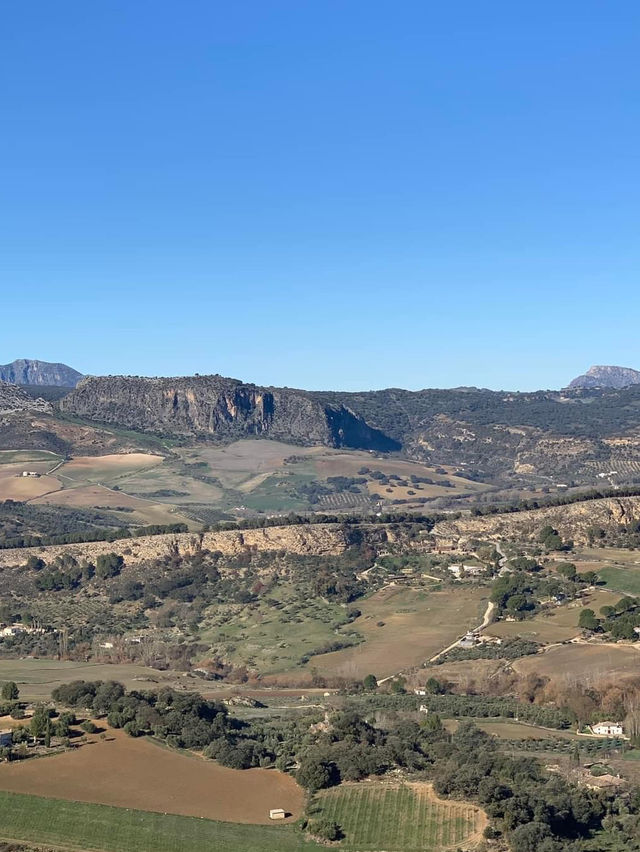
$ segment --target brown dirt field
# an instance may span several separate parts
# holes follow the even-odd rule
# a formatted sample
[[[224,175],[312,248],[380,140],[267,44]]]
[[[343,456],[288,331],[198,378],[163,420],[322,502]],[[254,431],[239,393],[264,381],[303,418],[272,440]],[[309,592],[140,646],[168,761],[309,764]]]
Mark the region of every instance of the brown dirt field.
[[[16,472],[9,473],[3,468],[15,466],[5,465],[0,472],[0,501],[11,499],[19,501],[29,501],[39,497],[49,492],[56,491],[61,488],[61,482],[54,476],[26,477],[18,476]],[[28,463],[27,467],[20,465],[20,472],[25,469],[37,470],[37,465]]]
[[[627,645],[602,644],[602,645],[579,643],[552,647],[541,654],[521,658],[513,662],[513,668],[520,674],[526,675],[533,672],[550,677],[552,681],[570,683],[577,682],[590,685],[600,682],[640,674],[640,649]]]
[[[266,769],[233,770],[195,756],[184,755],[156,745],[143,738],[134,739],[119,731],[109,731],[108,740],[102,741],[92,736],[87,744],[59,755],[0,765],[0,790],[56,798],[241,823],[269,824],[269,808],[281,807],[291,814],[290,822],[300,817],[304,806],[304,792],[289,775]]]
[[[365,637],[365,642],[355,647],[313,657],[308,665],[322,674],[360,679],[371,672],[380,678],[420,664],[448,645],[467,630],[480,624],[486,604],[486,589],[470,586],[432,592],[396,587],[388,587],[377,592],[359,605],[362,615],[353,622],[352,628]],[[383,628],[376,625],[381,621],[385,622]]]

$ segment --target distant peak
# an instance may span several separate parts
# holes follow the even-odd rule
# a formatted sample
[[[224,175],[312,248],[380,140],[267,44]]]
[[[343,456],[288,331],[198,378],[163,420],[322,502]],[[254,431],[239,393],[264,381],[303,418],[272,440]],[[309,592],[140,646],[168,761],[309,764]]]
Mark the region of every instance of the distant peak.
[[[81,373],[64,364],[47,362],[34,359],[17,359],[9,364],[0,366],[0,381],[16,385],[29,385],[68,387],[72,388],[76,386],[82,377]]]
[[[633,385],[640,384],[640,371],[631,368],[625,367],[606,365],[593,365],[586,373],[575,378],[569,383],[568,388],[610,388],[617,389],[627,387]]]

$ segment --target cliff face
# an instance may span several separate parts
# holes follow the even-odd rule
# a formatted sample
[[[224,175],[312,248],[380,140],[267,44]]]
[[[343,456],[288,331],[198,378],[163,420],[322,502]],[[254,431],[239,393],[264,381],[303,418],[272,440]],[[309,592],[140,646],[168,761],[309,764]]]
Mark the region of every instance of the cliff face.
[[[0,365],[0,381],[22,385],[56,386],[63,387],[75,387],[82,376],[79,372],[63,364],[26,359],[18,359],[7,365]]]
[[[197,376],[181,378],[93,377],[84,379],[77,388],[59,402],[62,410],[80,417],[144,432],[191,437],[210,437],[226,440],[251,435],[309,444],[322,444],[335,447],[344,446],[384,450],[398,448],[395,443],[344,406],[324,405],[303,392],[286,389],[264,388],[217,376]]]
[[[599,527],[612,531],[621,527],[634,526],[640,522],[640,496],[639,497],[609,498],[580,502],[564,506],[550,507],[510,514],[504,514],[487,517],[465,517],[455,520],[438,522],[432,530],[435,538],[464,542],[468,539],[479,538],[492,540],[501,539],[510,539],[524,541],[536,541],[540,530],[547,525],[553,526],[564,539],[570,539],[581,545],[588,543],[588,532],[591,527]]]

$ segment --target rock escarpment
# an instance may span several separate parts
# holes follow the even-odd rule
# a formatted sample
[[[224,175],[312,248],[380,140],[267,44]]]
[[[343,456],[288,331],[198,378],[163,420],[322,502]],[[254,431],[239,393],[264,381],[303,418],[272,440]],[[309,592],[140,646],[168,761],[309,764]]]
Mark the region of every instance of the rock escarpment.
[[[76,416],[139,431],[173,436],[206,437],[228,440],[250,435],[306,444],[321,444],[334,447],[353,447],[381,450],[397,449],[399,445],[343,405],[323,404],[306,392],[282,388],[265,388],[218,376],[197,376],[178,378],[92,377],[84,379],[77,388],[60,401],[61,409]]]

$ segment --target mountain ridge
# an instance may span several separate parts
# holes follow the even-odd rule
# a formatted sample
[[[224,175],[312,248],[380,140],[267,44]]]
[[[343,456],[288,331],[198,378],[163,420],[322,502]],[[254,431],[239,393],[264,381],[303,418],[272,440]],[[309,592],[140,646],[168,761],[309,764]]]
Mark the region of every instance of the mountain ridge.
[[[75,387],[82,377],[82,374],[65,364],[41,361],[36,359],[17,359],[7,365],[0,365],[0,381],[15,385],[39,386]]]

